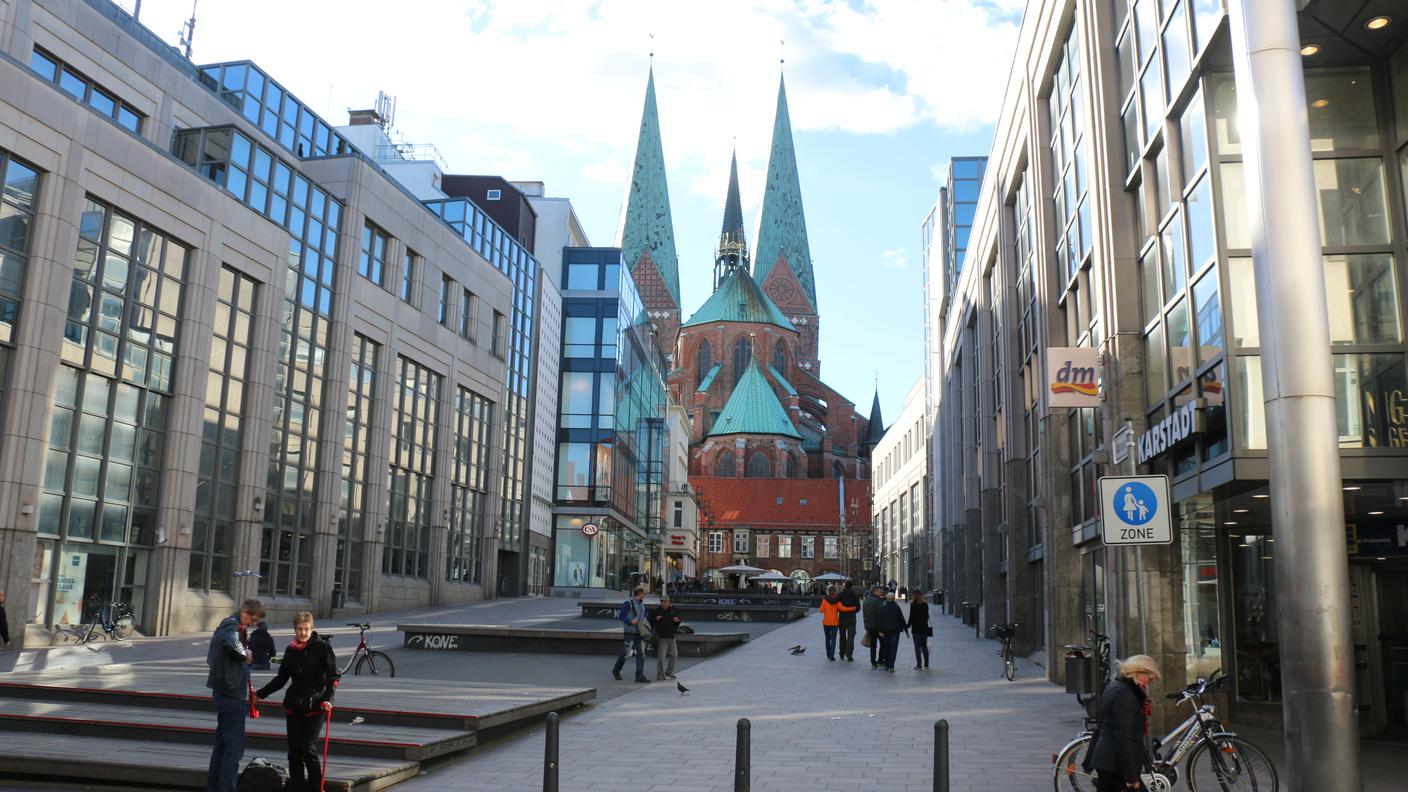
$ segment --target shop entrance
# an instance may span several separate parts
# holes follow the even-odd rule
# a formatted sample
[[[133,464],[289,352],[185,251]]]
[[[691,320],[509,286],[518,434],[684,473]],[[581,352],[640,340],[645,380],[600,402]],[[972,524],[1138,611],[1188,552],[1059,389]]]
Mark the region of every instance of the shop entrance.
[[[1359,703],[1361,732],[1366,735],[1388,734],[1401,737],[1408,736],[1408,562],[1392,562],[1375,564],[1351,564],[1352,625],[1355,646],[1356,694]]]

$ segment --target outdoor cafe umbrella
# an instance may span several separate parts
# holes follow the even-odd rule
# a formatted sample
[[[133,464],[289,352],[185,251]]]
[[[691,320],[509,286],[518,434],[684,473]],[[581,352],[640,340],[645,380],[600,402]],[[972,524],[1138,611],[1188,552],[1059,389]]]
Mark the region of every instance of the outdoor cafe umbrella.
[[[822,581],[846,581],[851,579],[839,573],[829,572],[824,574],[816,576],[813,580]]]
[[[720,568],[718,571],[727,574],[734,574],[751,575],[763,573],[764,569],[745,564],[737,564]]]
[[[751,582],[790,582],[792,579],[775,571],[769,571],[763,574],[751,577]]]

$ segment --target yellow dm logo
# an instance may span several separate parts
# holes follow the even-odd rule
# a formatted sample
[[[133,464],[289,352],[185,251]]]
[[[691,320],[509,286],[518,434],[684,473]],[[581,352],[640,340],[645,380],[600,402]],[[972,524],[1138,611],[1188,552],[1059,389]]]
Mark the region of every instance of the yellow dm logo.
[[[1096,369],[1092,367],[1075,367],[1068,359],[1063,366],[1057,371],[1055,379],[1051,384],[1051,393],[1077,393],[1089,396],[1097,395]]]

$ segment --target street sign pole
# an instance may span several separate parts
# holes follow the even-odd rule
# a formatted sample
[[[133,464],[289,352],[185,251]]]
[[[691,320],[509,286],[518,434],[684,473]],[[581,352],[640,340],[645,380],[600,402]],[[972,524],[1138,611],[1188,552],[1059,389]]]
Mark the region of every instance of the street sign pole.
[[[1137,545],[1135,549],[1135,570],[1138,617],[1140,633],[1140,653],[1147,655],[1147,629],[1145,616],[1144,587],[1142,563],[1142,545]],[[1128,450],[1129,472],[1131,476],[1137,475],[1137,467],[1136,442],[1133,430],[1133,420],[1127,418],[1125,423],[1128,442]]]
[[[1147,652],[1147,629],[1145,625],[1141,546],[1147,544],[1172,544],[1171,502],[1167,475],[1146,476],[1108,476],[1100,478],[1101,522],[1103,541],[1107,547],[1134,545],[1136,596],[1140,629],[1141,652]]]

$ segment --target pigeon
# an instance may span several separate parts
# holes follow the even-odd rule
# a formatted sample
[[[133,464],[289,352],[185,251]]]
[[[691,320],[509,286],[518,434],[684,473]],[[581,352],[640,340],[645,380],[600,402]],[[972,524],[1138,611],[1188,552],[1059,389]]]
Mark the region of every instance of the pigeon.
[[[792,647],[790,647],[789,651],[794,654],[799,653],[799,650],[804,650],[804,647],[801,645],[795,645]]]
[[[350,725],[358,725],[364,723],[365,720],[363,716],[356,716],[351,722],[350,720]]]
[[[676,686],[681,695],[686,695],[690,690],[682,684],[677,681]]]
[[[793,648],[789,653],[794,656],[799,656],[804,654],[806,650],[806,646],[798,646]]]

